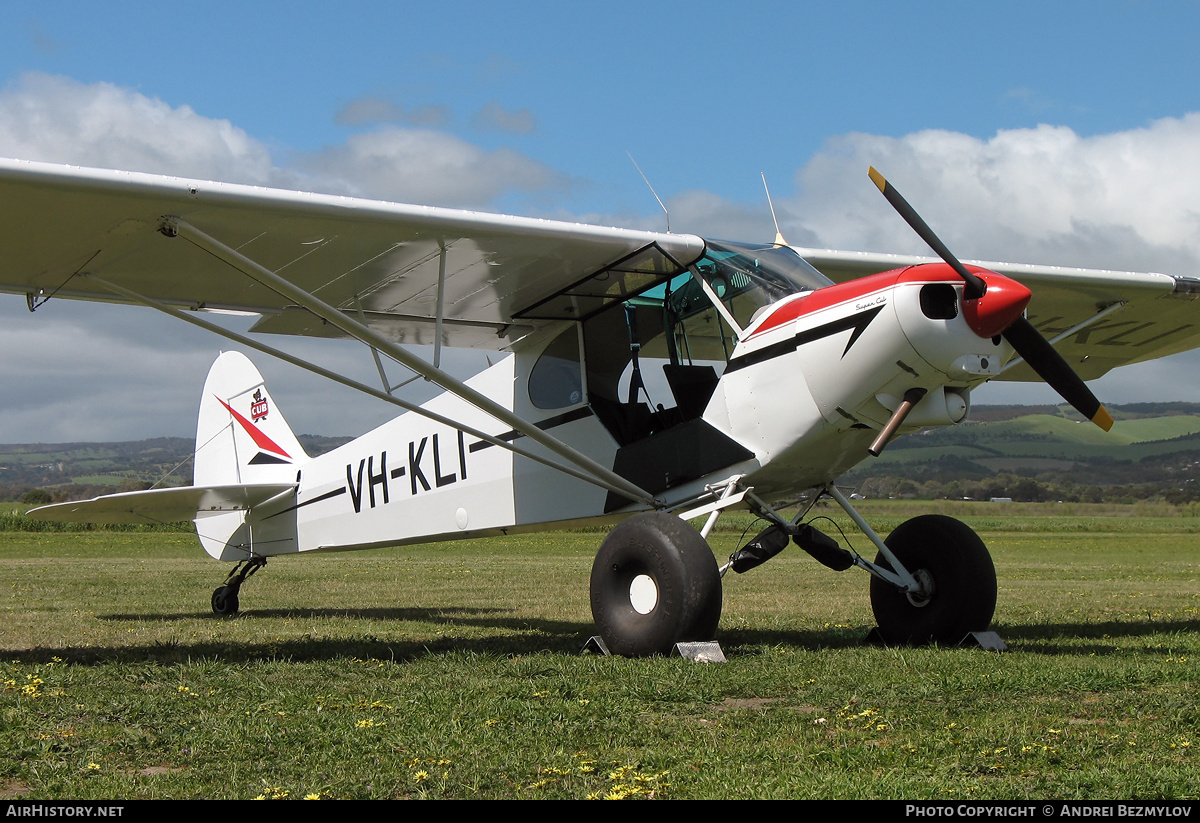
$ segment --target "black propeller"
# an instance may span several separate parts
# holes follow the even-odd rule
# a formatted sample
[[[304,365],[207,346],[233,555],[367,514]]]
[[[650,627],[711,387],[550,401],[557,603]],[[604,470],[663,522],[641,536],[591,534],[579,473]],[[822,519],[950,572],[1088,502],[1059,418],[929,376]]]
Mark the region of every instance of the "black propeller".
[[[1020,316],[1003,330],[1002,335],[1037,374],[1079,412],[1106,431],[1111,429],[1113,421],[1109,413],[1065,360],[1024,316]],[[888,201],[938,256],[955,270],[965,280],[964,300],[975,300],[983,297],[987,290],[986,281],[965,268],[940,240],[917,213],[886,179],[872,167],[868,174]]]

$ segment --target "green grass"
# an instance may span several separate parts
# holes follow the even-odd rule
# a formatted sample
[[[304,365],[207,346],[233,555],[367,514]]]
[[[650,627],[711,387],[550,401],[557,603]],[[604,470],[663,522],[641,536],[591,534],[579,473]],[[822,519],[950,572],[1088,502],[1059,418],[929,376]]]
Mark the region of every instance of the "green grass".
[[[586,584],[599,533],[561,533],[342,555],[276,559],[245,585],[238,619],[211,618],[206,600],[226,568],[207,559],[187,534],[105,532],[0,534],[0,796],[35,798],[291,797],[358,798],[810,797],[1018,799],[1195,798],[1200,728],[1196,673],[1200,655],[1200,520],[1165,507],[1099,508],[938,504],[975,526],[993,551],[1001,584],[995,627],[1011,650],[877,648],[860,642],[872,623],[864,573],[831,573],[792,548],[760,569],[727,579],[720,637],[729,663],[709,666],[676,659],[627,660],[579,654],[591,628]],[[926,505],[869,503],[868,516],[882,534]],[[711,540],[719,556],[729,553],[748,520],[735,519]],[[853,545],[866,552],[866,539],[848,531]]]

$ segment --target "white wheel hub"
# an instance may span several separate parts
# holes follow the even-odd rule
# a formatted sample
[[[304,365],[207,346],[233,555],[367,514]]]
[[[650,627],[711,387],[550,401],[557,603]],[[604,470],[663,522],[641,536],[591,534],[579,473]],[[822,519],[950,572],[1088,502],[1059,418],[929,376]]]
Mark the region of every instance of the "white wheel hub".
[[[629,592],[631,606],[640,614],[648,614],[654,610],[657,604],[659,596],[657,586],[653,578],[644,574],[639,574],[631,582]]]
[[[922,608],[928,605],[935,593],[935,584],[932,575],[924,568],[914,571],[913,576],[920,585],[920,590],[917,592],[908,592],[907,595],[910,604],[918,608]]]

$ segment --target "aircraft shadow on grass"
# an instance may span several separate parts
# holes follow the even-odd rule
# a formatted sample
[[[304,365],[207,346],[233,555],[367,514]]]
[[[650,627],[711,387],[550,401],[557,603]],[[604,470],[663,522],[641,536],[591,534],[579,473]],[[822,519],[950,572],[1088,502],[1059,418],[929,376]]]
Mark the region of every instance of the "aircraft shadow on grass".
[[[1094,653],[1098,655],[1118,653],[1111,641],[1121,638],[1147,637],[1181,633],[1200,634],[1200,620],[1147,620],[1067,623],[1011,626],[999,625],[994,628],[1010,645],[1015,644],[1022,651],[1046,655]],[[1153,649],[1143,648],[1135,649],[1136,653],[1150,653],[1173,654],[1178,652],[1167,647]],[[1080,640],[1103,641],[1081,646]],[[1120,653],[1128,653],[1132,650],[1121,650]]]
[[[506,655],[544,653],[580,655],[593,627],[589,622],[504,617],[508,610],[453,607],[435,608],[266,610],[253,612],[253,618],[344,618],[358,620],[413,621],[442,624],[451,632],[455,627],[500,629],[503,633],[481,637],[442,636],[422,639],[386,638],[367,633],[358,637],[298,638],[281,641],[211,641],[187,643],[170,640],[141,645],[43,648],[6,652],[12,662],[37,663],[56,659],[79,665],[154,661],[168,663],[212,659],[230,663],[284,660],[300,663],[322,660],[366,659],[407,662],[433,655],[464,654]],[[1055,624],[1040,626],[997,626],[997,631],[1013,652],[1044,655],[1172,654],[1171,648],[1118,650],[1112,641],[1080,645],[1080,639],[1100,641],[1178,633],[1200,633],[1200,620],[1148,621]],[[869,627],[859,626],[840,630],[788,631],[737,629],[722,633],[720,641],[727,656],[735,663],[739,652],[752,656],[757,648],[791,648],[808,651],[850,649],[865,645]],[[100,616],[101,620],[131,623],[196,619],[199,615],[123,615]]]

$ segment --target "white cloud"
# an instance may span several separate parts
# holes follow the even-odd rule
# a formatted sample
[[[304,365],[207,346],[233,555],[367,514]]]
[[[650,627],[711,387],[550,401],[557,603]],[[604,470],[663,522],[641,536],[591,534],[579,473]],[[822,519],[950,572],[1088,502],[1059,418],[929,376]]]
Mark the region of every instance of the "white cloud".
[[[301,166],[326,189],[340,190],[363,196],[423,204],[464,207],[484,207],[511,191],[535,191],[562,185],[566,179],[546,166],[510,149],[487,151],[449,134],[425,129],[386,127],[368,133],[351,136],[343,146],[332,147],[300,159]]]
[[[265,147],[228,121],[203,117],[185,105],[175,109],[161,101],[106,83],[83,84],[65,77],[28,73],[0,93],[0,155],[23,159],[132,170],[264,185],[285,185],[287,177],[275,168]]]
[[[278,166],[267,147],[230,122],[201,116],[187,106],[177,107],[107,83],[84,84],[68,78],[29,72],[0,93],[0,156],[290,188],[448,206],[486,208],[511,191],[530,192],[564,186],[566,177],[512,149],[484,150],[447,133],[425,128],[384,127],[350,137],[345,144],[291,157],[292,166]],[[362,101],[347,117],[441,117],[440,110],[403,111],[376,101]]]
[[[792,226],[808,229],[827,247],[930,253],[867,180],[866,168],[873,164],[895,185],[957,255],[972,258],[1191,274],[1200,272],[1200,222],[1194,193],[1200,177],[1200,113],[1159,120],[1142,129],[1084,138],[1067,128],[1050,126],[1004,131],[987,140],[945,131],[924,131],[898,138],[853,133],[833,140],[796,174],[797,195],[787,202]]]
[[[769,207],[765,200],[755,204],[732,203],[707,191],[688,191],[670,198],[668,202],[673,227],[677,231],[686,231],[721,239],[759,241],[767,242],[774,239],[775,231]],[[806,228],[793,224],[791,233],[784,232],[787,242],[799,246],[813,246],[818,238]],[[782,223],[787,212],[780,213],[781,204],[776,203],[777,212]]]

